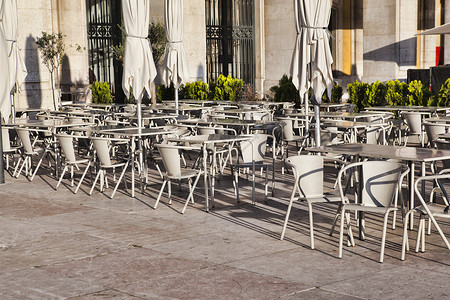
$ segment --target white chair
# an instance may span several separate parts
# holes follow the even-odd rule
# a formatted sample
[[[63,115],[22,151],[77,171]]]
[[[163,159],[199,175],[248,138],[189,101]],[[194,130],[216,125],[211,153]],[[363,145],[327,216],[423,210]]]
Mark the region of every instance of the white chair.
[[[181,212],[183,215],[185,211],[190,200],[194,203],[193,193],[200,177],[202,173],[200,170],[192,169],[186,169],[181,167],[181,162],[180,149],[192,149],[191,147],[187,147],[167,144],[157,144],[156,146],[158,149],[162,160],[165,167],[164,180],[156,201],[155,204],[154,209],[156,209],[166,185],[168,185],[168,192],[169,204],[172,204],[171,197],[171,184],[172,180],[180,180],[187,179],[189,187],[189,193],[184,206]],[[196,179],[192,185],[192,178]]]
[[[446,124],[433,123],[429,122],[425,122],[423,123],[428,140],[429,146],[432,148],[436,148],[436,144],[435,142],[439,137],[440,134],[444,134],[446,131]]]
[[[367,144],[378,144],[387,145],[388,143],[388,136],[390,133],[392,125],[388,123],[375,123],[373,124],[368,126],[364,129],[363,134],[363,142]]]
[[[264,159],[266,150],[267,142],[268,135],[264,134],[255,134],[253,135],[249,135],[250,138],[251,139],[239,142],[241,157],[242,155],[242,161],[240,156],[236,153],[236,162],[232,164],[232,172],[234,171],[234,182],[235,193],[237,198],[237,202],[240,202],[239,195],[239,169],[246,169],[247,173],[252,168],[252,204],[256,204],[255,197],[255,173],[257,169],[265,169],[265,201],[267,201],[268,187],[268,169],[271,164],[264,163]]]
[[[405,138],[405,146],[407,143],[409,135],[410,136],[417,136],[422,147],[424,146],[424,132],[422,126],[422,114],[417,112],[403,112],[402,115],[403,118],[405,123],[406,123],[407,127]]]
[[[292,156],[287,158],[286,163],[292,167],[294,178],[294,186],[292,190],[290,201],[287,210],[285,219],[280,238],[282,240],[284,238],[293,202],[297,200],[306,201],[308,205],[310,229],[310,245],[311,249],[315,248],[314,244],[313,213],[312,204],[319,203],[342,203],[341,195],[325,192],[323,187],[324,175],[323,165],[324,163],[324,157],[316,155],[299,155],[297,156]],[[298,191],[298,197],[296,195]]]
[[[30,181],[33,180],[44,158],[50,154],[50,143],[45,146],[36,146],[36,140],[32,141],[31,134],[33,132],[38,132],[47,134],[48,131],[18,127],[17,126],[16,131],[21,142],[23,150],[16,166],[13,177],[14,175],[17,179],[25,166],[25,170],[26,176],[30,176],[31,174]],[[32,170],[32,157],[41,155],[39,161],[34,170],[34,173]],[[20,162],[23,158],[23,161],[19,169]]]
[[[410,171],[407,170],[402,173],[402,165],[396,162],[386,161],[365,161],[350,164],[341,169],[340,173],[352,169],[356,168],[360,171],[361,186],[360,195],[358,203],[349,203],[346,198],[342,197],[341,220],[340,227],[339,250],[339,258],[342,258],[344,222],[343,222],[346,212],[350,210],[360,212],[365,212],[380,213],[384,214],[384,220],[383,224],[380,257],[379,261],[383,263],[384,257],[384,253],[387,225],[389,213],[401,209],[393,205],[393,201],[398,190],[401,186],[402,178]],[[339,189],[342,196],[344,194],[342,183],[338,180]],[[347,223],[348,231],[351,237],[351,224]],[[352,244],[354,247],[354,239],[351,238]]]
[[[216,171],[218,167],[218,172],[214,172],[219,174],[219,180],[222,175],[227,163],[230,158],[229,156],[232,145],[228,143],[217,143],[213,144],[207,144],[207,150],[210,156],[215,153],[215,157],[210,157],[210,162],[214,163],[213,167],[214,167]],[[196,126],[195,129],[199,135],[222,134],[226,133],[227,134],[236,135],[236,130],[229,128],[200,126]]]
[[[10,165],[10,158],[12,158],[13,162],[12,168],[13,167],[15,167],[15,155],[18,154],[21,147],[16,146],[11,143],[10,130],[14,128],[10,127],[2,126],[2,149],[6,164],[5,163],[5,168],[8,172],[9,171]]]
[[[421,205],[414,208],[408,211],[404,219],[404,229],[403,236],[401,260],[405,260],[405,253],[409,248],[407,224],[407,221],[413,212],[418,212],[420,215],[419,225],[417,235],[415,252],[419,252],[419,245],[421,245],[421,252],[425,252],[425,219],[428,218],[432,222],[448,249],[450,250],[450,244],[448,240],[437,222],[436,218],[440,218],[450,220],[450,213],[449,209],[450,205],[448,196],[443,185],[443,180],[447,180],[450,179],[450,171],[442,174],[436,175],[423,176],[416,179],[414,188]],[[419,188],[419,182],[428,181],[437,181],[437,185],[441,193],[444,204],[439,204],[432,201],[436,189],[433,189],[430,195],[430,202],[425,201]],[[429,235],[431,232],[429,224],[428,233]]]
[[[282,166],[282,174],[284,174],[285,161],[286,157],[289,157],[289,143],[295,143],[298,156],[300,154],[307,141],[306,137],[297,135],[295,135],[294,130],[294,125],[297,121],[296,119],[287,117],[278,117],[277,119],[285,123],[282,127],[281,148]]]
[[[56,137],[59,144],[61,148],[62,154],[65,158],[64,163],[64,167],[60,177],[55,188],[57,190],[62,181],[66,171],[70,168],[71,182],[72,188],[74,184],[74,166],[78,169],[78,165],[83,164],[87,164],[87,165],[74,192],[76,194],[79,189],[84,178],[91,164],[92,159],[86,158],[77,158],[75,153],[74,142],[74,136],[66,134],[57,134]],[[83,137],[77,136],[78,139]]]
[[[112,148],[111,144],[114,142],[118,142],[127,141],[126,139],[122,139],[103,137],[90,137],[94,147],[96,155],[98,159],[99,163],[99,169],[95,179],[90,190],[89,195],[91,195],[98,180],[101,175],[100,191],[103,192],[104,190],[104,184],[108,189],[108,183],[106,175],[106,170],[111,169],[114,173],[116,168],[122,168],[121,174],[110,197],[112,199],[115,194],[118,187],[123,178],[126,187],[126,181],[124,175],[127,169],[129,162],[130,157],[121,159],[114,159],[111,154]],[[103,185],[103,179],[106,181]]]

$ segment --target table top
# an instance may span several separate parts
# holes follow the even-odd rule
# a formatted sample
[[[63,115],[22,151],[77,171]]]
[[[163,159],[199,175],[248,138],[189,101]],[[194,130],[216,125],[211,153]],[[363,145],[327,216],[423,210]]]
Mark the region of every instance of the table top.
[[[155,107],[150,107],[143,110],[145,110],[149,109],[150,110],[162,110],[173,111],[180,110],[178,111],[196,110],[201,110],[202,108],[201,106],[183,105],[179,105],[178,110],[175,106],[167,105],[158,105]]]
[[[178,123],[185,124],[191,124],[195,125],[197,124],[208,125],[212,126],[213,125],[223,125],[240,126],[244,126],[267,125],[278,125],[282,123],[282,121],[277,121],[255,120],[250,120],[232,119],[220,118],[213,121],[209,121],[201,119],[192,119],[178,120]]]
[[[144,113],[141,115],[142,119],[142,120],[161,119],[171,119],[176,118],[179,116],[176,114],[158,113]],[[133,115],[129,116],[129,118],[134,120],[138,118],[137,117],[134,113]]]
[[[306,148],[307,151],[316,152],[329,152],[341,154],[356,155],[373,158],[396,159],[414,162],[427,162],[448,159],[450,159],[450,150],[442,150],[427,148],[406,147],[402,146],[368,144],[354,143],[343,144],[328,146],[323,146],[319,148]]]
[[[384,111],[409,111],[426,112],[430,112],[445,111],[450,108],[446,107],[428,106],[374,106],[374,107],[367,108],[371,110]]]
[[[47,128],[54,128],[73,127],[90,126],[95,124],[96,123],[84,122],[83,121],[77,122],[70,122],[60,119],[35,120],[21,119],[17,119],[16,118],[15,123],[10,123],[6,125],[13,126],[24,126],[28,127]]]
[[[112,129],[100,130],[99,133],[103,133],[116,135],[120,135],[130,137],[149,136],[172,133],[176,131],[176,127],[171,126],[171,127],[146,128],[130,127],[120,128],[116,129]]]
[[[450,121],[450,116],[437,116],[439,117],[424,118],[423,121],[426,122],[447,123],[449,123]]]
[[[202,135],[188,136],[180,138],[171,138],[168,140],[173,141],[181,142],[198,143],[208,144],[215,143],[221,143],[238,141],[242,141],[251,139],[253,137],[250,135],[238,135],[216,134],[210,134],[208,135]]]
[[[214,111],[214,113],[221,114],[240,114],[244,113],[261,112],[268,112],[272,111],[270,109],[262,108],[253,109],[251,108],[245,109],[247,108],[241,108],[237,109],[219,110]]]
[[[352,121],[336,120],[324,120],[320,123],[325,126],[329,126],[349,129],[364,128],[377,125],[376,123],[366,122],[356,122]]]

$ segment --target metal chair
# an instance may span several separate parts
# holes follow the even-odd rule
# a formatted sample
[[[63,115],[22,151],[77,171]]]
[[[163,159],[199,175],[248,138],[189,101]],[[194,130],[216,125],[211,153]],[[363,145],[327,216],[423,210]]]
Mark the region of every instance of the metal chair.
[[[341,169],[340,173],[345,172],[350,169],[358,169],[361,181],[360,185],[361,189],[359,192],[360,197],[358,203],[349,203],[347,199],[343,197],[344,193],[341,181],[338,181],[339,189],[342,199],[340,231],[339,246],[339,258],[342,258],[343,246],[344,219],[346,212],[350,210],[360,212],[368,212],[384,214],[384,219],[382,233],[380,256],[379,262],[383,262],[384,258],[384,253],[387,225],[389,213],[401,209],[393,205],[393,201],[398,191],[401,187],[402,178],[410,171],[408,170],[402,172],[402,166],[400,163],[388,161],[380,161],[365,161],[350,164]],[[347,223],[348,232],[352,238],[350,223]],[[351,238],[352,245],[354,246],[354,239]]]
[[[13,160],[13,164],[12,167],[14,168],[16,164],[15,163],[15,154],[19,154],[19,150],[21,150],[21,147],[11,144],[10,130],[14,129],[11,127],[2,126],[2,146],[3,154],[6,164],[5,163],[5,168],[8,172],[9,171],[10,165],[10,158],[14,159]]]
[[[341,196],[329,192],[325,192],[323,187],[324,173],[323,169],[324,157],[315,155],[299,155],[287,158],[286,163],[292,167],[294,176],[294,186],[292,190],[290,201],[287,210],[285,219],[280,238],[280,241],[284,239],[285,234],[293,202],[297,200],[306,201],[308,205],[310,229],[310,245],[311,249],[315,249],[314,242],[313,215],[312,204],[319,203],[341,203],[342,201]],[[298,197],[296,195],[298,191]]]
[[[446,124],[433,123],[429,122],[425,122],[423,123],[428,140],[429,146],[432,148],[436,148],[437,146],[435,142],[439,137],[440,134],[444,134],[446,131]]]
[[[17,179],[25,166],[25,170],[26,176],[31,176],[30,181],[33,180],[43,160],[50,152],[50,144],[45,145],[41,147],[36,145],[36,140],[32,141],[31,134],[33,132],[37,132],[46,134],[49,132],[45,130],[29,129],[30,128],[17,127],[16,131],[23,147],[23,151],[16,166],[13,176]],[[39,161],[34,170],[34,173],[32,170],[32,156],[38,156],[41,155]],[[19,164],[22,159],[24,160],[19,169]]]
[[[403,112],[402,115],[403,119],[407,126],[406,134],[405,135],[405,146],[406,146],[408,139],[409,136],[417,136],[422,147],[424,146],[424,132],[422,126],[422,114],[417,112]]]
[[[57,190],[62,181],[66,171],[70,168],[71,182],[72,188],[74,184],[74,166],[78,169],[78,165],[83,164],[87,164],[87,165],[74,192],[76,194],[79,189],[84,178],[92,162],[92,158],[77,158],[75,153],[74,142],[74,136],[66,134],[57,134],[56,137],[62,151],[62,153],[65,159],[64,162],[64,167],[60,177],[54,190]],[[77,139],[83,137],[77,136]]]
[[[126,187],[126,181],[124,175],[126,171],[129,164],[130,157],[126,158],[119,159],[115,159],[111,154],[112,149],[111,145],[113,142],[117,142],[128,141],[125,139],[121,139],[105,137],[90,137],[94,147],[96,155],[98,159],[99,163],[98,167],[99,169],[95,179],[90,190],[89,195],[91,195],[98,180],[101,175],[100,190],[102,193],[104,190],[104,184],[108,189],[108,183],[106,175],[106,170],[111,169],[114,173],[116,168],[122,168],[121,174],[110,197],[112,199],[115,194],[118,187],[123,178]],[[103,185],[103,179],[106,181]]]
[[[181,212],[183,215],[185,211],[190,200],[194,203],[193,193],[197,184],[201,174],[202,174],[201,170],[191,169],[186,169],[181,167],[181,162],[180,149],[192,149],[192,147],[179,146],[175,145],[165,144],[157,144],[156,146],[158,149],[162,160],[165,167],[164,180],[156,201],[155,204],[154,209],[156,209],[166,185],[168,185],[168,192],[169,204],[173,203],[172,202],[171,195],[171,184],[172,180],[180,180],[187,179],[189,187],[189,193],[184,206]],[[196,178],[193,184],[191,184],[192,178]]]
[[[251,139],[239,142],[241,156],[236,153],[236,162],[232,163],[231,169],[234,174],[234,181],[233,181],[235,192],[237,198],[237,202],[240,202],[239,195],[239,169],[245,169],[248,171],[252,168],[252,204],[256,204],[255,197],[255,173],[256,169],[260,168],[265,170],[265,201],[267,201],[268,187],[268,169],[271,164],[264,163],[264,159],[266,150],[267,143],[267,139],[269,135],[263,134],[256,134],[250,135]],[[237,152],[235,148],[234,152]]]
[[[449,209],[450,207],[449,198],[442,181],[450,179],[450,171],[443,174],[418,177],[415,182],[414,188],[421,205],[411,209],[407,213],[404,220],[404,229],[403,236],[401,260],[405,260],[405,253],[409,248],[407,222],[410,216],[414,212],[418,212],[420,215],[419,225],[417,235],[415,252],[419,252],[419,245],[421,245],[421,252],[425,252],[425,219],[428,218],[432,222],[448,249],[450,250],[450,244],[448,240],[437,222],[436,218],[440,218],[450,220],[450,213]],[[435,188],[430,195],[430,201],[426,203],[419,189],[419,183],[421,183],[428,180],[437,182],[440,191],[443,197],[442,197],[444,204],[439,204],[433,201],[433,194],[436,192]],[[429,235],[430,233],[430,226],[429,224]]]

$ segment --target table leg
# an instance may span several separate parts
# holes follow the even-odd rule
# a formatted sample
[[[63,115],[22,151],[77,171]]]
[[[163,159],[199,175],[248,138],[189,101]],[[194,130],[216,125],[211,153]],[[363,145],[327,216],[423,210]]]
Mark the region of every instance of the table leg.
[[[135,196],[135,164],[135,148],[134,141],[132,138],[131,147],[131,160],[132,164],[131,171],[132,172],[131,177],[131,190],[132,198],[136,197]]]
[[[204,176],[204,180],[205,198],[205,208],[206,212],[209,212],[209,200],[208,191],[209,187],[208,182],[208,177],[207,163],[206,161],[207,157],[207,153],[206,144],[203,144],[203,160]]]
[[[408,186],[409,194],[409,205],[408,209],[410,209],[414,207],[414,184],[415,168],[415,164],[414,162],[410,162],[410,174]],[[409,220],[407,220],[409,223],[409,229],[412,230],[413,230],[413,224],[414,216],[413,218],[414,213],[413,211],[410,215]]]

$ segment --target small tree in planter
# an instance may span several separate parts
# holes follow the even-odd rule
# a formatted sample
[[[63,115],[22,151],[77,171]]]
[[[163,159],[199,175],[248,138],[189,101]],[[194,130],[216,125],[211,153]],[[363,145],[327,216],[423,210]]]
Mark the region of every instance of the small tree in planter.
[[[55,78],[58,79],[58,71],[64,56],[65,51],[65,47],[62,33],[50,33],[42,32],[42,36],[36,38],[36,41],[39,51],[41,51],[41,55],[43,62],[50,72],[51,78],[52,95],[54,107],[55,110],[60,107],[60,96],[58,92],[58,98],[55,98]]]

